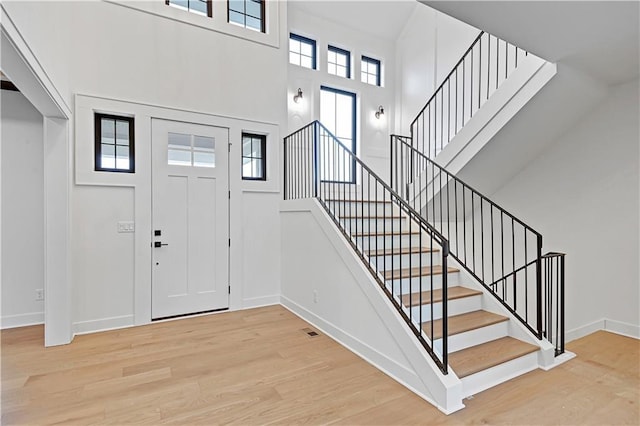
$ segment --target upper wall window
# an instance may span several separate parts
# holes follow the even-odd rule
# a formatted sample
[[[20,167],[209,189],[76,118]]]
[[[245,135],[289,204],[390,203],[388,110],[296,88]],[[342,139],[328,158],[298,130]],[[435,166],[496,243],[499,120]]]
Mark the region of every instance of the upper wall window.
[[[362,56],[361,73],[361,80],[362,82],[378,86],[381,86],[381,63],[379,60],[364,56]]]
[[[135,173],[134,148],[134,118],[95,113],[95,171],[101,171],[122,172]]]
[[[249,29],[261,32],[265,32],[265,0],[228,0],[228,22],[239,25]]]
[[[212,0],[165,0],[165,4],[169,5],[205,16],[212,17]]]
[[[351,56],[349,51],[332,46],[328,46],[328,57],[327,59],[328,73],[331,74],[347,78],[351,78]]]
[[[311,69],[316,69],[316,41],[308,38],[291,33],[289,43],[289,60],[291,64],[297,65]]]
[[[261,135],[246,133],[242,133],[242,180],[266,180],[266,135]]]

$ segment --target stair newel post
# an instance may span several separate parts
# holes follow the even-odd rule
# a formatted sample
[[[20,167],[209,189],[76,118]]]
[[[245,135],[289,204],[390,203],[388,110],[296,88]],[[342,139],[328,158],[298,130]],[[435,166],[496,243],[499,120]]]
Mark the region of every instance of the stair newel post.
[[[314,163],[313,168],[314,190],[314,197],[318,199],[319,193],[319,188],[320,184],[319,175],[319,161],[320,163],[319,154],[319,125],[318,121],[314,121],[313,146],[313,161]]]
[[[448,268],[447,263],[449,252],[449,242],[445,240],[442,243],[442,353],[443,373],[448,375]]]
[[[283,160],[283,194],[284,200],[287,200],[287,138],[284,139]]]
[[[542,288],[542,273],[543,275],[542,266],[542,237],[539,233],[537,236],[536,261],[536,310],[537,332],[538,338],[542,340],[543,334],[543,317],[542,307],[543,303]]]

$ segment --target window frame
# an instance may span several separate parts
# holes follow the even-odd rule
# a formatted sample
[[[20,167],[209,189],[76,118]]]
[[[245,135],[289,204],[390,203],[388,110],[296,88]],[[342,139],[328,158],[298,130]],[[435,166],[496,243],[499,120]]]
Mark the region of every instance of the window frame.
[[[352,126],[352,142],[351,151],[354,155],[351,167],[351,179],[342,181],[330,180],[321,180],[321,182],[332,183],[356,184],[356,162],[355,157],[357,157],[357,108],[358,110],[357,101],[358,101],[356,93],[324,85],[320,85],[320,92],[324,91],[331,92],[337,95],[342,95],[351,97],[353,101],[352,114],[351,120]],[[339,140],[338,136],[334,135],[335,138]]]
[[[135,118],[132,116],[127,116],[95,112],[94,113],[94,149],[95,153],[94,160],[94,170],[101,172],[130,173],[135,173]],[[112,168],[102,167],[101,163],[102,151],[102,119],[104,118],[119,121],[127,121],[129,126],[129,168],[127,169]],[[113,144],[115,148],[118,144]]]
[[[339,77],[348,78],[346,79],[351,79],[351,52],[345,49],[340,48],[332,45],[328,45],[327,52],[333,52],[337,55],[342,55],[346,56],[346,76],[342,76],[337,74],[333,74],[328,71],[328,67],[330,63],[327,55],[327,72],[331,75],[335,75]],[[337,62],[335,64],[337,69]]]
[[[213,0],[205,0],[207,7],[207,12],[206,16],[210,18],[214,17],[213,16]],[[171,0],[165,0],[165,4],[169,6],[175,7],[181,9],[185,9],[181,6],[173,4],[172,6]],[[200,15],[200,13],[194,11],[187,6],[187,11],[191,13],[196,13],[194,14]],[[199,1],[197,0],[187,0],[187,4],[188,6],[190,1]]]
[[[241,137],[241,174],[242,180],[253,181],[267,181],[267,166],[266,155],[267,157],[266,145],[267,135],[248,132],[242,132]],[[248,158],[252,160],[260,160],[262,164],[262,176],[258,177],[250,177],[244,175],[244,158]],[[260,145],[261,157],[245,156],[243,146],[245,137],[249,137],[253,139],[260,139]]]
[[[361,63],[375,64],[377,67],[376,82],[375,86],[381,87],[381,61],[377,59],[364,55],[362,55],[361,59]],[[361,82],[372,85],[371,83],[366,82],[362,81],[362,75],[363,71],[361,65]],[[367,71],[365,74],[370,75],[372,74]]]
[[[308,68],[302,65],[296,64],[292,64],[289,60],[289,64],[298,66],[302,68],[317,70],[317,44],[316,40],[306,37],[290,32],[289,40],[295,40],[301,43],[311,44],[312,50],[312,68]],[[291,49],[289,46],[289,53],[291,53]],[[301,56],[301,53],[296,53]]]
[[[243,0],[245,4],[245,12],[243,13],[245,22],[243,26],[238,23],[232,22],[230,18],[231,14],[231,11],[238,13],[242,13],[231,9],[231,1],[227,0],[227,22],[232,25],[236,25],[253,31],[258,31],[253,28],[246,25],[246,17],[249,16],[256,19],[258,18],[252,15],[247,15],[246,10],[246,3],[248,2],[260,3],[261,10],[260,15],[260,33],[266,33],[266,0]]]

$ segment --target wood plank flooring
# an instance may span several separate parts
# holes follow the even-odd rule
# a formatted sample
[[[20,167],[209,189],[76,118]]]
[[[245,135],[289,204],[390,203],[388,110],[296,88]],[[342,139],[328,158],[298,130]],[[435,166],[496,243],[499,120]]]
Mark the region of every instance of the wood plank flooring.
[[[466,408],[448,417],[325,335],[311,337],[302,329],[313,328],[280,306],[212,315],[76,337],[71,345],[44,349],[42,325],[1,331],[1,420],[2,424],[201,424],[365,424],[369,425],[444,424],[639,424],[639,341],[602,331],[568,344],[568,349],[577,353],[577,358],[549,372],[534,371],[465,400]]]

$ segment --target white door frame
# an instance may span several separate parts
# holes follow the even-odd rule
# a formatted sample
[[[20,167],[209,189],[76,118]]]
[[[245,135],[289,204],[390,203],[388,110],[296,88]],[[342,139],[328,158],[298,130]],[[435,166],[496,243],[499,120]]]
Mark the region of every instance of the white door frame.
[[[43,68],[16,27],[2,4],[0,4],[1,60],[2,69],[26,97],[43,116],[44,164],[44,279],[45,300],[44,307],[45,334],[44,338],[45,347],[70,343],[73,337],[72,328],[72,296],[70,257],[70,194],[72,182],[72,135],[70,131],[72,111]]]

